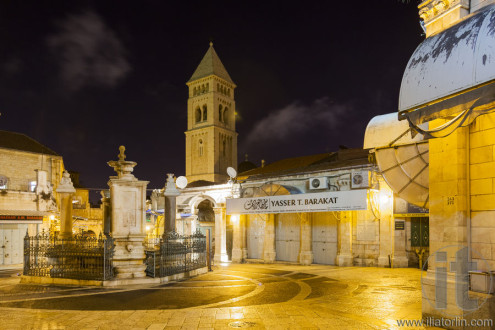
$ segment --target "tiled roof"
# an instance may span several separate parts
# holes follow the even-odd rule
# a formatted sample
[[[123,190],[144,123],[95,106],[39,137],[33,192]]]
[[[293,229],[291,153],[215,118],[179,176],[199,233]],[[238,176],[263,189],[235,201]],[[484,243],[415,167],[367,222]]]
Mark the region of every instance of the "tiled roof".
[[[24,134],[14,132],[4,131],[0,130],[0,148],[3,148],[30,152],[59,156],[57,153],[33,139]]]
[[[293,158],[282,159],[273,163],[244,172],[237,178],[243,180],[245,179],[254,180],[289,175],[295,175],[301,173],[308,173],[362,165],[370,165],[368,158],[369,152],[365,149],[342,149],[337,152],[311,155]]]
[[[189,82],[212,75],[215,75],[233,84],[233,82],[224,66],[218,56],[211,43],[210,42],[210,46],[197,68],[191,77]]]

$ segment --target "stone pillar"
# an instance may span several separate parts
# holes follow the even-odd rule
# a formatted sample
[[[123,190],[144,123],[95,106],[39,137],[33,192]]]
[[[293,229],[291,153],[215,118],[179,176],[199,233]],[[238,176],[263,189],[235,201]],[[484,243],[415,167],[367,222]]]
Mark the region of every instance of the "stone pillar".
[[[422,279],[423,293],[423,300],[422,307],[424,316],[447,316],[451,318],[458,317],[462,318],[464,313],[461,307],[464,302],[456,300],[456,286],[461,285],[461,281],[456,280],[454,263],[459,264],[456,259],[456,252],[466,245],[467,240],[466,229],[467,217],[466,188],[467,170],[466,161],[468,157],[466,145],[469,127],[459,128],[447,137],[429,140],[429,184],[430,188],[429,193],[430,216],[429,221],[429,240],[430,256],[428,260],[428,270],[426,276]],[[489,230],[484,229],[482,235],[490,243],[490,237],[495,237]],[[437,120],[430,123],[430,129],[443,124],[447,120]],[[493,172],[486,167],[475,174],[492,174]],[[487,135],[484,141],[494,141],[493,136]],[[444,287],[443,292],[439,293],[438,287]],[[491,209],[493,204],[489,204],[485,209]],[[487,184],[491,189],[492,181]],[[484,318],[481,314],[477,314],[479,318]],[[492,156],[491,152],[484,156]]]
[[[267,214],[266,217],[265,232],[264,239],[263,258],[265,263],[272,263],[276,260],[275,239],[275,214]]]
[[[300,264],[305,265],[311,265],[313,261],[312,242],[312,213],[300,213],[300,221],[301,219],[300,227],[301,225],[300,232],[300,249],[299,260]]]
[[[244,240],[242,236],[243,234],[243,225],[240,218],[242,216],[236,215],[231,215],[230,219],[233,226],[233,241],[232,258],[232,262],[241,263],[243,260],[243,248]]]
[[[110,178],[108,184],[110,188],[111,204],[111,235],[115,240],[115,250],[113,260],[117,279],[137,279],[146,277],[145,270],[146,267],[144,263],[145,257],[143,244],[146,234],[146,218],[145,214],[146,208],[146,187],[149,181],[140,181],[132,175],[133,167],[137,165],[135,162],[125,161],[125,147],[121,146],[120,148],[119,160],[107,162],[119,175]]]
[[[70,174],[66,171],[64,171],[61,181],[56,190],[60,197],[60,238],[68,238],[72,237],[72,196],[76,191],[73,186],[72,182],[70,178]]]
[[[394,268],[408,268],[408,260],[406,252],[406,231],[405,220],[401,219],[395,219],[393,216],[392,218],[394,234],[394,242],[393,253],[392,264]],[[395,221],[404,221],[404,230],[395,230]]]
[[[110,235],[111,231],[111,208],[110,195],[110,191],[106,190],[102,190],[101,193],[102,199],[101,197],[103,212],[103,232],[106,236]]]
[[[336,259],[336,266],[353,266],[352,248],[352,226],[353,216],[355,213],[355,211],[340,211],[340,219],[338,222],[338,251]]]
[[[164,192],[165,199],[164,216],[165,218],[164,236],[171,232],[176,232],[176,197],[180,195],[180,192],[176,188],[173,174],[167,174],[167,179],[166,186]]]
[[[248,224],[247,219],[247,215],[243,214],[241,215],[240,216],[241,231],[242,249],[242,260],[243,260],[247,259],[248,255],[247,242],[247,226]]]
[[[383,179],[382,177],[379,180],[380,189],[376,197],[379,210],[379,248],[378,267],[393,267],[394,253],[394,245],[395,225],[393,215],[393,193]]]
[[[228,262],[228,256],[226,252],[226,215],[225,208],[221,207],[217,207],[219,208],[214,208],[215,218],[215,249],[214,262]]]

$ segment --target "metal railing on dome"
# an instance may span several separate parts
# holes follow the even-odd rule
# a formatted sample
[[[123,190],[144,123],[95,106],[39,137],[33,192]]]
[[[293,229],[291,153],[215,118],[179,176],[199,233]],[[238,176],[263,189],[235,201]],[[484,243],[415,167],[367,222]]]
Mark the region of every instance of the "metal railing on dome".
[[[62,278],[84,280],[111,280],[114,276],[112,261],[114,250],[114,239],[101,235],[98,237],[88,237],[77,235],[70,238],[61,238],[55,234],[51,234],[43,232],[34,236],[30,236],[26,233],[24,240],[24,275],[57,278]]]
[[[201,268],[206,266],[206,258],[207,254],[206,247],[206,237],[198,230],[192,235],[181,235],[176,232],[169,232],[165,238],[159,238],[149,237],[145,243],[146,265],[146,275],[152,277],[163,277],[182,273]]]

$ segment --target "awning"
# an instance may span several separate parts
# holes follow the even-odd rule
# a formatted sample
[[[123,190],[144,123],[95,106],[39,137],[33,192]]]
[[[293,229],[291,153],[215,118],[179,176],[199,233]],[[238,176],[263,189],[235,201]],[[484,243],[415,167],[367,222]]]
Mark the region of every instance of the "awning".
[[[429,149],[428,142],[424,140],[422,135],[413,133],[409,126],[407,121],[399,121],[396,113],[383,115],[374,117],[369,123],[365,131],[364,148],[374,150],[378,166],[382,175],[395,194],[412,204],[428,209],[429,191]],[[422,125],[423,129],[427,129],[427,125]]]
[[[468,110],[477,101],[476,105],[483,106],[486,110],[488,104],[494,104],[495,88],[495,5],[489,5],[468,16],[455,25],[426,39],[419,45],[410,59],[403,76],[400,93],[399,104],[399,118],[403,119],[406,114],[411,122],[416,125],[441,117],[445,118]]]

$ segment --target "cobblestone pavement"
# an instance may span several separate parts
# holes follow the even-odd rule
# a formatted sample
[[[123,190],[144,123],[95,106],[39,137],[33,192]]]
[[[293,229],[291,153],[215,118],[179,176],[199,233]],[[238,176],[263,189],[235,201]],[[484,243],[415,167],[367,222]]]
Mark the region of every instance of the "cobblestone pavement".
[[[231,329],[240,327],[254,329],[397,329],[397,319],[421,319],[421,308],[420,271],[415,269],[394,269],[350,267],[346,268],[318,265],[308,266],[248,264],[218,266],[213,272],[184,281],[162,285],[116,288],[80,287],[67,287],[21,284],[13,271],[11,277],[0,278],[0,295],[1,329],[182,329]]]

